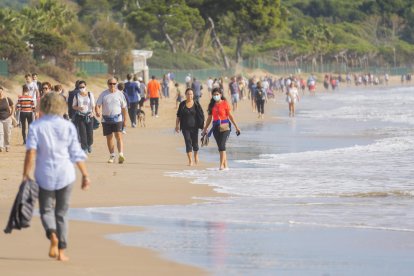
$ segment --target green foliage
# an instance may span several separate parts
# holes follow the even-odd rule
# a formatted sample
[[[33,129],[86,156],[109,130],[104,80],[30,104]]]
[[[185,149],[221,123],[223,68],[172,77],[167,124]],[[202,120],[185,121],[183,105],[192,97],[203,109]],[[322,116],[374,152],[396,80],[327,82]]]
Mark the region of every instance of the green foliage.
[[[211,68],[211,65],[198,57],[197,56],[185,53],[180,53],[174,54],[166,50],[156,50],[152,58],[148,60],[148,64],[151,68],[155,68],[162,69],[162,68],[169,69],[173,68],[180,69],[200,69]]]

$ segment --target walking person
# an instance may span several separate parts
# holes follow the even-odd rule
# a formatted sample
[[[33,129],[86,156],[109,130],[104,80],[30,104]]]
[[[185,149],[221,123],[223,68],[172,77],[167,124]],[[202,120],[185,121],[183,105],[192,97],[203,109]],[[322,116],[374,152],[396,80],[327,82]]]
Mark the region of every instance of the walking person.
[[[226,152],[226,143],[229,137],[231,129],[231,122],[236,129],[236,134],[240,136],[240,130],[237,125],[231,112],[229,104],[223,94],[220,88],[214,88],[212,92],[212,98],[209,104],[208,109],[208,118],[203,131],[201,135],[207,135],[207,130],[211,122],[212,124],[212,128],[208,134],[210,136],[212,132],[217,143],[218,148],[220,155],[220,164],[219,169],[222,170],[228,169],[227,157]]]
[[[75,126],[70,122],[66,120],[62,117],[67,108],[66,103],[62,97],[55,93],[50,93],[43,96],[40,102],[40,109],[41,117],[30,125],[27,139],[26,150],[23,172],[23,181],[28,180],[33,167],[35,167],[34,173],[34,177],[39,187],[39,205],[41,220],[47,237],[50,241],[49,256],[60,261],[65,261],[69,260],[65,253],[68,243],[68,222],[67,213],[73,185],[76,179],[75,169],[73,164],[76,164],[82,175],[82,182],[81,187],[84,191],[89,187],[90,182],[85,164],[86,155],[81,149],[77,137]]]
[[[4,92],[4,88],[0,86],[0,152],[6,151],[7,153],[10,149],[10,144],[13,124],[12,126],[12,116],[14,113],[14,106],[13,102],[10,98],[5,96]]]
[[[169,85],[170,79],[169,79],[167,74],[166,73],[163,77],[162,83],[162,87],[163,95],[165,98],[169,98]]]
[[[238,84],[235,77],[233,77],[232,76],[231,81],[229,84],[229,90],[233,107],[233,111],[236,111],[240,97],[239,85]]]
[[[19,112],[19,119],[22,131],[23,143],[24,144],[26,144],[26,121],[27,123],[27,127],[29,127],[32,122],[33,122],[35,114],[35,106],[34,102],[33,97],[29,95],[29,88],[25,85],[23,85],[22,90],[22,95],[18,97],[16,108]]]
[[[199,81],[195,78],[193,78],[193,83],[192,81],[191,88],[192,90],[194,95],[194,99],[195,101],[199,101],[202,96],[202,91],[203,87],[200,81]]]
[[[289,108],[289,117],[294,117],[295,115],[295,106],[297,101],[298,103],[299,99],[299,95],[298,90],[295,84],[293,83],[291,83],[290,87],[288,90],[286,100],[288,104]]]
[[[155,76],[154,75],[151,77],[151,81],[148,82],[147,87],[148,92],[150,100],[150,104],[152,113],[152,116],[154,116],[157,118],[158,118],[158,114],[159,100],[161,96],[161,88],[160,84],[157,80]]]
[[[257,84],[255,95],[255,100],[258,113],[258,117],[259,119],[263,119],[264,117],[264,106],[268,99],[266,90],[262,85],[261,81],[260,80]]]
[[[138,79],[140,91],[140,98],[141,98],[139,102],[139,109],[142,109],[147,96],[147,91],[146,86],[142,78],[143,77],[139,77]]]
[[[133,78],[132,74],[127,74],[127,81],[124,85],[124,92],[126,93],[129,104],[128,105],[128,112],[131,123],[132,128],[135,128],[137,124],[137,112],[140,99],[141,98],[139,85],[134,81],[131,79]]]
[[[180,103],[177,113],[176,125],[175,130],[178,134],[181,129],[184,139],[186,147],[186,151],[188,159],[188,165],[193,166],[194,164],[198,164],[199,159],[198,155],[199,145],[198,146],[199,129],[203,129],[204,125],[204,113],[201,106],[198,102],[194,100],[194,93],[191,88],[187,88],[185,92],[186,100]],[[194,163],[193,160],[192,155],[194,155]]]
[[[179,82],[175,83],[176,93],[176,108],[178,108],[178,106],[183,100],[183,98],[181,90],[179,87],[179,83],[177,83]]]
[[[113,78],[107,80],[108,89],[102,92],[98,98],[95,109],[96,116],[99,117],[102,115],[102,121],[103,135],[106,136],[107,141],[107,145],[110,155],[108,163],[114,163],[115,159],[115,154],[114,135],[117,143],[118,155],[118,163],[122,164],[125,160],[123,150],[122,129],[127,125],[124,119],[127,115],[126,109],[127,105],[126,100],[122,92],[117,89],[117,80]]]
[[[87,90],[85,81],[81,80],[78,87],[80,92],[74,96],[73,103],[73,109],[76,111],[74,115],[74,123],[78,132],[79,139],[81,146],[82,150],[86,153],[92,153],[93,135],[93,122],[94,116],[95,100],[93,94]]]

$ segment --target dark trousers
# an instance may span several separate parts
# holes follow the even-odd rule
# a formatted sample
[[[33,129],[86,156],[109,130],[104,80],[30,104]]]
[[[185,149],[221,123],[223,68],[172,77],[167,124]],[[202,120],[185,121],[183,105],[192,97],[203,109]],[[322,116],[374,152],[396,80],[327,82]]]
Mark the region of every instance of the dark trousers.
[[[218,147],[219,152],[220,151],[226,151],[226,143],[228,139],[230,134],[230,130],[229,130],[222,132],[221,133],[218,126],[214,128],[213,133],[215,139]]]
[[[24,143],[26,143],[26,120],[28,124],[28,126],[32,123],[33,119],[33,112],[20,112],[20,121],[22,129],[22,135]]]
[[[199,150],[198,139],[198,129],[196,128],[192,128],[188,129],[182,129],[182,132],[183,134],[186,147],[186,153],[194,151],[195,152]]]
[[[75,123],[78,133],[79,140],[81,144],[81,148],[86,151],[93,143],[93,120],[91,117],[89,120],[85,119],[85,116],[74,115],[76,116]]]
[[[134,102],[136,103],[130,103],[128,110],[129,115],[131,122],[132,125],[136,125],[137,112],[138,106],[138,102]]]
[[[256,104],[257,108],[259,114],[264,114],[264,108],[265,100],[259,99],[260,100],[256,100]]]
[[[158,114],[159,98],[150,98],[150,104],[152,112],[153,117],[154,115],[158,115]]]

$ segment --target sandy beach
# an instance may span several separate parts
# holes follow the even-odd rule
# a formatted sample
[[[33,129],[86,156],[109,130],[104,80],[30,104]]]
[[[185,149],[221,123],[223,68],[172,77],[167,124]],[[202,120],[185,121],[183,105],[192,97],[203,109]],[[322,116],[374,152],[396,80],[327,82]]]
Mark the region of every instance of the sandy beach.
[[[101,127],[94,134],[93,152],[89,157],[87,163],[92,182],[91,190],[81,191],[79,177],[73,193],[71,208],[147,205],[188,204],[194,202],[194,197],[211,197],[217,195],[210,187],[203,185],[193,185],[182,179],[163,176],[166,171],[187,169],[182,134],[174,134],[173,129],[175,125],[175,100],[172,98],[160,100],[160,118],[151,118],[147,101],[144,109],[147,115],[146,120],[147,128],[128,128],[124,137],[126,164],[106,164],[108,154]],[[30,228],[14,232],[10,235],[0,234],[0,265],[2,274],[13,275],[43,275],[47,273],[57,273],[61,275],[140,275],[201,275],[207,272],[197,268],[174,263],[160,257],[157,253],[144,249],[122,246],[103,237],[108,234],[137,231],[137,228],[105,224],[99,224],[71,221],[67,254],[72,259],[67,263],[60,263],[47,257],[48,244],[39,217],[35,215]],[[21,177],[25,149],[22,145],[21,129],[13,129],[13,142],[10,153],[0,153],[0,219],[5,227]],[[240,109],[234,114],[240,125],[257,120],[251,111],[250,101],[241,102]],[[207,166],[203,159],[203,154],[201,149],[199,168]],[[103,87],[93,86],[94,95],[98,96]],[[208,104],[209,99],[205,94],[201,101],[205,109]],[[276,104],[272,102],[266,107],[273,108]],[[216,147],[213,139],[210,147]]]

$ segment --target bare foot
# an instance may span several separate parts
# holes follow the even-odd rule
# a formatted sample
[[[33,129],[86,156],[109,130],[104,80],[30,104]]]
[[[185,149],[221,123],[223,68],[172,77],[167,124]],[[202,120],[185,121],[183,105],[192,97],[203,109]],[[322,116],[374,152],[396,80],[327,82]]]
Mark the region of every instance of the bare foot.
[[[50,238],[50,242],[49,257],[54,258],[58,257],[58,239],[55,233],[52,233]]]
[[[62,262],[69,261],[69,259],[65,254],[63,249],[61,249],[60,248],[59,253],[57,260],[60,261],[64,261]]]

